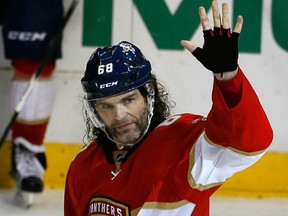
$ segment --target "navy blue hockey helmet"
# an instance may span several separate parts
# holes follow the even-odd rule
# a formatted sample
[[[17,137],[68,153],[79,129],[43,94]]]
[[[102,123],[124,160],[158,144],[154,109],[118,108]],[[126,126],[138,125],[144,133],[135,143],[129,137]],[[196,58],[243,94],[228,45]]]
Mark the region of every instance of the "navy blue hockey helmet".
[[[140,87],[149,82],[151,78],[151,66],[149,61],[144,56],[138,47],[126,41],[123,41],[118,44],[110,47],[98,48],[91,56],[87,64],[85,74],[81,81],[82,86],[88,100],[95,100],[127,92]]]

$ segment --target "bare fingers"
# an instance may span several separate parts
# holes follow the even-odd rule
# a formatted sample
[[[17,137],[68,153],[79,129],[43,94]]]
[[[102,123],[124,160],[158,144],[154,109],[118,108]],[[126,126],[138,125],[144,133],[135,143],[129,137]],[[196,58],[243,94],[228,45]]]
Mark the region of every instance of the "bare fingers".
[[[181,40],[181,42],[180,42],[182,46],[186,48],[188,51],[193,52],[197,47],[197,45],[189,41],[185,40]]]
[[[199,9],[199,15],[203,30],[203,31],[211,29],[210,23],[208,18],[206,12],[205,8],[201,6]]]
[[[213,0],[212,3],[212,10],[214,25],[214,27],[219,28],[222,26],[224,29],[228,29],[229,27],[229,18],[228,9],[228,5],[227,3],[223,3],[222,6],[222,21],[218,6],[218,2],[217,0]],[[204,31],[207,30],[211,29],[210,23],[208,18],[207,15],[206,11],[204,7],[200,7],[199,10],[200,22],[201,20],[202,27]]]
[[[237,22],[235,26],[233,31],[237,33],[240,33],[242,29],[243,23],[243,17],[242,16],[238,16],[237,18]]]
[[[221,18],[220,13],[218,8],[218,4],[217,1],[212,1],[212,10],[214,25],[214,27],[216,27],[220,28],[221,26]]]
[[[217,0],[213,0],[212,3],[212,10],[214,25],[214,27],[218,27],[218,28],[222,27],[224,29],[228,29],[230,28],[229,19],[229,8],[227,3],[223,3],[222,6],[222,19],[219,11],[218,4]],[[206,14],[205,10],[204,8],[204,13],[203,10],[201,16],[200,14],[200,19],[202,15],[201,23],[202,21],[203,30],[207,30],[211,28],[209,24],[209,21]],[[238,16],[237,18],[237,22],[234,28],[234,32],[239,33],[241,32],[243,24],[243,18],[242,16]],[[203,23],[204,20],[204,25]],[[205,17],[206,15],[206,19]],[[205,29],[204,27],[205,25]]]
[[[225,29],[229,29],[230,25],[229,27],[229,16],[228,5],[227,3],[223,3],[222,6],[222,28]]]

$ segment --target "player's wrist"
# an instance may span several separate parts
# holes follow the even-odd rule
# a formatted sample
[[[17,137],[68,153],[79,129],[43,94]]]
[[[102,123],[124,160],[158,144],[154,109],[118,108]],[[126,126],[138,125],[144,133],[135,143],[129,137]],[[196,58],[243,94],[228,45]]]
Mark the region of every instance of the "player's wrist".
[[[232,79],[237,74],[238,70],[238,65],[237,68],[233,71],[229,71],[221,73],[213,73],[216,79],[222,81],[224,81]]]

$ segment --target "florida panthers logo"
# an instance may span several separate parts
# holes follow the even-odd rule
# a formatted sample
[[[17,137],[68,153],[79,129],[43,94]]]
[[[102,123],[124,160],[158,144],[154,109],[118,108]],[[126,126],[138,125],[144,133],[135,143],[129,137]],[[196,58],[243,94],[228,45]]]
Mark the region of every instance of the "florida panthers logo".
[[[120,45],[118,46],[122,47],[123,51],[126,52],[130,51],[134,53],[135,53],[135,49],[133,48],[131,44],[125,43],[120,43]]]
[[[130,207],[122,203],[120,203],[114,200],[110,199],[106,197],[93,197],[90,202],[89,207],[89,211],[88,215],[91,216],[109,215],[110,216],[130,216]]]

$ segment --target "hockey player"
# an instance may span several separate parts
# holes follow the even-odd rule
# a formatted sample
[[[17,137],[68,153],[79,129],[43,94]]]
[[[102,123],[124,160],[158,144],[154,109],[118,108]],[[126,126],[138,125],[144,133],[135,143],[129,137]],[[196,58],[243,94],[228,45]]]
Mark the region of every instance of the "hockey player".
[[[10,60],[14,74],[12,82],[11,96],[13,109],[15,107],[27,86],[33,74],[36,70],[46,51],[49,45],[50,40],[62,25],[64,10],[62,0],[24,0],[9,0],[3,16],[3,37],[5,52],[5,57]],[[52,76],[56,66],[56,59],[61,58],[61,47],[59,46],[53,56],[44,67],[38,83],[30,95],[25,105],[18,116],[12,128],[12,140],[13,144],[12,157],[12,168],[11,175],[16,181],[18,189],[29,192],[43,192],[43,177],[46,167],[46,163],[45,148],[43,144],[44,139],[51,112],[54,95],[54,86]]]
[[[204,47],[200,48],[185,39],[180,43],[188,50],[209,70],[215,74],[212,95],[213,105],[207,117],[187,113],[170,116],[170,108],[165,89],[157,81],[156,77],[151,74],[151,65],[136,46],[128,42],[124,41],[112,47],[98,48],[89,59],[84,76],[81,81],[85,93],[84,102],[87,113],[87,136],[92,141],[80,151],[71,164],[67,175],[65,191],[65,216],[96,215],[162,215],[177,216],[182,215],[209,216],[209,198],[229,177],[255,163],[265,152],[272,141],[273,133],[265,113],[251,85],[238,65],[238,37],[242,28],[243,18],[239,16],[232,34],[229,29],[228,8],[226,3],[222,4],[222,20],[218,8],[218,3],[214,0],[212,6],[214,27],[212,31],[204,8],[200,6],[199,13],[204,33]]]

